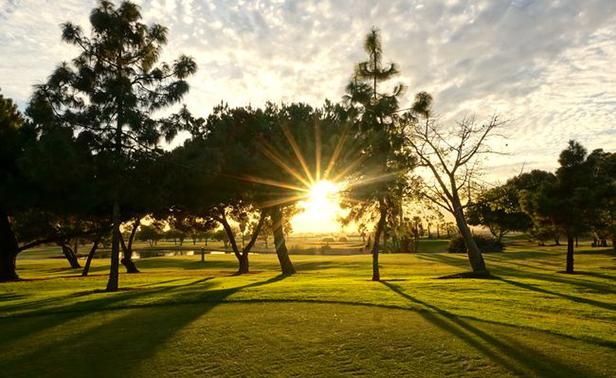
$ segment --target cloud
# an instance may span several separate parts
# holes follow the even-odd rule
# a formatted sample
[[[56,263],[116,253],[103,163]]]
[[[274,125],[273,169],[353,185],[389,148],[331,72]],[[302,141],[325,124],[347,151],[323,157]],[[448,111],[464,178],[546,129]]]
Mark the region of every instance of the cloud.
[[[616,126],[616,74],[612,62],[616,60],[616,2],[609,0],[512,1],[472,0],[422,1],[297,1],[200,0],[184,1],[144,0],[140,2],[146,22],[162,23],[170,28],[170,44],[163,57],[169,61],[181,53],[193,54],[199,65],[200,71],[191,81],[192,89],[185,101],[195,113],[206,115],[221,99],[233,105],[253,104],[260,105],[267,101],[303,101],[318,105],[326,98],[340,99],[355,62],[363,59],[362,40],[369,28],[376,25],[383,31],[385,58],[400,63],[402,73],[398,79],[409,87],[405,101],[410,102],[415,91],[428,90],[435,96],[437,110],[447,121],[474,112],[481,118],[496,112],[511,120],[503,131],[508,140],[498,142],[509,155],[489,161],[497,175],[516,174],[525,162],[527,169],[555,167],[557,154],[569,138],[576,138],[589,148],[616,149],[613,131]],[[72,1],[10,0],[0,3],[0,82],[4,94],[15,98],[23,107],[31,91],[31,85],[44,81],[56,64],[73,56],[75,51],[60,42],[59,24],[69,19],[85,26],[94,2]]]

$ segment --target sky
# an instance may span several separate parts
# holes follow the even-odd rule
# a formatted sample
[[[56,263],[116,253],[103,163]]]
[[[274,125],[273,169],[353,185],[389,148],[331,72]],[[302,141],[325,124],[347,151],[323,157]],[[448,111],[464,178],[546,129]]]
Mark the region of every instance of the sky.
[[[301,101],[316,105],[322,104],[324,99],[340,100],[355,64],[364,59],[362,44],[365,35],[373,25],[382,31],[385,60],[399,63],[401,73],[396,80],[408,86],[402,105],[409,104],[417,91],[428,91],[435,97],[435,110],[445,123],[473,114],[480,120],[496,113],[507,120],[494,143],[502,154],[485,161],[486,178],[492,182],[499,182],[523,170],[556,168],[558,154],[570,139],[577,139],[590,150],[597,148],[616,151],[616,0],[500,0],[360,1],[338,0],[325,1],[239,0],[140,0],[145,23],[161,23],[169,28],[169,44],[162,58],[171,61],[181,53],[193,56],[199,65],[199,72],[190,79],[191,89],[185,101],[192,112],[204,116],[221,101],[234,105],[261,105],[267,101],[282,102]],[[0,0],[0,87],[4,95],[13,98],[23,108],[35,85],[43,82],[57,64],[76,55],[75,50],[60,41],[60,24],[69,20],[85,27],[95,1]]]

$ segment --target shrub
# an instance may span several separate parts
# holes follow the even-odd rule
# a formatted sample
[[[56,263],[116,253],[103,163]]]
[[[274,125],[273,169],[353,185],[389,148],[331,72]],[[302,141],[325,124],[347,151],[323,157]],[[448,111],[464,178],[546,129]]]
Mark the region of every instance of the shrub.
[[[502,252],[504,247],[503,243],[493,238],[479,235],[475,235],[474,239],[477,244],[479,248],[482,252]],[[450,240],[448,250],[451,253],[467,253],[466,248],[464,240],[460,235]]]
[[[340,242],[348,242],[348,239],[345,237],[341,237],[337,240]]]

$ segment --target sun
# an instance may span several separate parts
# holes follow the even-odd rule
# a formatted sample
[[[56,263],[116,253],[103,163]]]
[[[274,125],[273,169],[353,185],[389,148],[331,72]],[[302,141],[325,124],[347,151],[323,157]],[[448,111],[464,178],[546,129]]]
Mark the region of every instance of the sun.
[[[294,217],[293,222],[294,231],[301,232],[331,232],[339,229],[338,217],[341,213],[341,209],[339,203],[339,193],[341,189],[341,185],[327,180],[319,180],[308,188],[308,192],[305,199],[299,203],[302,211]]]
[[[331,205],[336,199],[337,195],[339,191],[339,185],[327,180],[322,180],[317,182],[309,188],[308,203],[314,206],[324,206]]]

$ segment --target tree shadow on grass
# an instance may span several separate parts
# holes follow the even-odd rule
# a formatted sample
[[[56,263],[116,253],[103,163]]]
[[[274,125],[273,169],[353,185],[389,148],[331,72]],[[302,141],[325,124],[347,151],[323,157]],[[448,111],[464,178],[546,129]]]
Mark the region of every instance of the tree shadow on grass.
[[[28,361],[37,360],[45,360],[52,364],[56,363],[59,369],[79,365],[82,360],[87,360],[90,365],[84,365],[82,374],[72,370],[56,375],[85,375],[97,364],[102,352],[109,349],[112,354],[117,350],[125,350],[126,356],[115,356],[121,360],[112,363],[129,364],[115,371],[116,375],[123,375],[131,364],[147,358],[151,354],[171,336],[193,320],[209,311],[234,293],[249,288],[273,283],[282,280],[286,276],[279,275],[269,279],[227,289],[209,290],[211,277],[181,285],[167,286],[161,288],[136,290],[116,293],[103,297],[54,308],[52,312],[33,311],[31,316],[19,316],[19,327],[12,327],[16,322],[16,318],[0,319],[0,325],[3,330],[3,339],[0,343],[0,349],[11,350],[15,344],[29,336],[43,338],[42,332],[53,327],[60,327],[74,320],[81,322],[89,316],[92,324],[91,317],[107,313],[112,320],[98,324],[84,332],[70,332],[70,328],[62,333],[69,336],[60,340],[44,340],[43,345],[9,360],[1,357],[2,365],[6,365],[8,370],[14,369],[18,372],[28,365]],[[142,297],[161,295],[163,293],[172,294],[175,303],[121,303],[136,300]],[[63,352],[76,346],[91,352],[76,359],[71,356],[62,356]],[[120,316],[114,317],[116,310],[124,310]],[[145,323],[154,324],[153,329],[146,327]],[[33,371],[32,376],[46,373]],[[178,306],[181,304],[191,304],[197,306]]]
[[[552,272],[548,274],[539,273],[528,270],[517,269],[509,265],[502,265],[510,263],[496,263],[493,261],[489,264],[493,271],[497,271],[498,276],[504,275],[523,278],[533,279],[548,282],[558,283],[576,286],[604,293],[616,294],[616,291],[612,285],[582,279],[583,275],[593,276],[586,273],[575,275],[563,275],[556,272]],[[442,254],[432,254],[429,256],[416,256],[420,259],[438,262],[454,267],[460,267],[465,264],[460,259]],[[524,266],[532,269],[547,270],[527,264],[520,264],[516,262],[516,265]]]
[[[560,377],[565,376],[587,376],[587,373],[576,368],[555,360],[536,350],[517,343],[504,342],[451,313],[433,305],[420,300],[410,295],[397,286],[386,281],[380,281],[384,286],[411,302],[423,306],[427,311],[419,311],[424,318],[436,326],[452,334],[477,350],[496,363],[517,374],[526,376],[531,375]]]
[[[499,277],[497,279],[502,282],[521,288],[528,290],[559,297],[573,301],[573,302],[585,304],[609,310],[616,310],[616,304],[607,303],[590,299],[585,298],[557,292],[541,288],[534,285],[524,283],[510,280]]]
[[[3,337],[0,341],[0,348],[25,338],[66,323],[92,312],[114,309],[122,302],[132,300],[147,295],[156,295],[175,288],[202,283],[210,280],[215,277],[207,277],[183,285],[162,287],[164,288],[121,291],[101,297],[104,292],[100,290],[90,290],[71,293],[66,295],[38,300],[3,308],[6,312],[9,309],[24,312],[11,316],[0,317],[0,325],[3,329]],[[98,296],[92,299],[41,310],[40,308],[53,303],[61,303],[74,298],[86,297],[92,295]],[[28,326],[17,328],[9,326],[17,319]],[[119,308],[127,308],[120,305]]]

